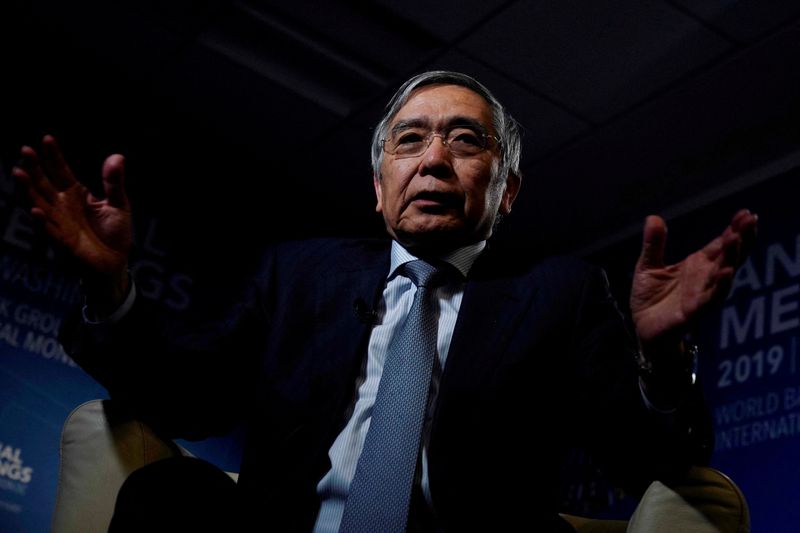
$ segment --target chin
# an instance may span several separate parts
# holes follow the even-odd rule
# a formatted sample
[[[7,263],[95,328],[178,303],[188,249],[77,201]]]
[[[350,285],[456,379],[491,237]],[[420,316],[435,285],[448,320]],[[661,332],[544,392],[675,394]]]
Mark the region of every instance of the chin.
[[[406,232],[397,232],[397,240],[408,249],[412,250],[436,252],[446,251],[464,246],[481,239],[473,236],[470,240],[463,228],[443,227],[435,227]]]

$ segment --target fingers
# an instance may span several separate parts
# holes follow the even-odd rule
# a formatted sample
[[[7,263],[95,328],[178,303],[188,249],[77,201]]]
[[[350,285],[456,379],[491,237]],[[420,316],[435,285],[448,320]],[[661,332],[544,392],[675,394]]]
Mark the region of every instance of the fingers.
[[[749,255],[755,241],[758,217],[747,209],[743,209],[735,214],[730,224],[723,233],[721,246],[723,254],[722,264],[732,266],[735,268],[741,265]]]
[[[643,240],[641,254],[638,262],[639,268],[659,268],[663,266],[667,229],[665,221],[660,217],[655,215],[651,215],[646,218],[643,233]]]
[[[64,190],[76,183],[75,178],[65,160],[55,138],[51,135],[45,135],[42,141],[42,157],[30,146],[23,146],[20,151],[22,157],[20,166],[13,169],[12,173],[18,179],[32,192],[48,201],[52,201],[59,190]]]
[[[64,158],[63,154],[55,138],[51,135],[45,135],[42,142],[42,148],[44,156],[44,165],[50,180],[57,189],[62,190],[67,188],[74,184],[76,180],[69,166]]]
[[[742,209],[733,218],[732,225],[736,231],[740,234],[741,238],[739,249],[739,256],[735,265],[740,266],[750,254],[756,240],[757,232],[758,215],[746,209]]]
[[[22,159],[19,166],[15,166],[12,170],[12,175],[21,182],[26,188],[32,200],[42,199],[47,202],[51,202],[56,195],[56,191],[43,171],[39,159],[37,152],[32,148],[28,146],[23,146],[20,151]]]
[[[109,204],[115,207],[124,208],[128,207],[128,201],[124,186],[125,182],[125,161],[123,156],[119,154],[115,154],[108,157],[103,164],[102,173],[104,191]]]
[[[22,158],[20,165],[12,169],[12,175],[25,186],[34,204],[44,201],[46,203],[53,203],[60,190],[64,191],[79,183],[67,162],[55,138],[51,135],[44,135],[42,142],[42,156],[29,146],[22,146],[21,151]],[[127,207],[128,203],[124,187],[125,176],[124,163],[124,157],[117,154],[108,157],[104,163],[102,173],[104,192],[111,205],[117,207]]]
[[[739,231],[743,231],[746,227],[754,226],[757,222],[758,218],[758,214],[751,213],[749,209],[741,209],[736,213],[732,219],[731,225]]]

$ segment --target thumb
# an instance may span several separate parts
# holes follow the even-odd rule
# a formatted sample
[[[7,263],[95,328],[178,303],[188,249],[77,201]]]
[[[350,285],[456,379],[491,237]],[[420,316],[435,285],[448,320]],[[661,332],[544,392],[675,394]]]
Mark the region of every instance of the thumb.
[[[103,165],[102,172],[103,188],[110,205],[120,208],[128,207],[128,201],[124,186],[125,178],[125,161],[124,156],[117,154],[113,154],[106,159]]]
[[[664,254],[667,232],[667,227],[664,219],[656,215],[651,215],[646,218],[643,233],[642,250],[638,262],[638,268],[659,268],[663,266]]]

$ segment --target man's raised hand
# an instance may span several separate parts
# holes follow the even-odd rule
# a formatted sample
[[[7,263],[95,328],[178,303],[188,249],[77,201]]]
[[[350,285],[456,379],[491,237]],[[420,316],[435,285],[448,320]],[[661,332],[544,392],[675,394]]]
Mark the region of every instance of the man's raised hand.
[[[97,198],[81,183],[75,178],[54,137],[47,135],[42,142],[42,155],[28,145],[21,148],[21,164],[13,168],[12,173],[25,187],[32,205],[31,215],[42,223],[47,233],[85,266],[100,273],[113,274],[126,269],[128,256],[132,243],[132,227],[130,206],[124,188],[124,157],[118,154],[111,155],[105,160],[102,170],[102,176],[105,198]]]
[[[667,229],[664,220],[657,216],[649,216],[645,222],[642,251],[635,268],[630,301],[632,316],[640,340],[646,355],[648,344],[661,344],[662,340],[679,338],[685,333],[700,313],[727,295],[734,275],[749,253],[756,232],[757,216],[744,208],[736,213],[730,223],[720,235],[679,263],[665,265],[663,261]]]

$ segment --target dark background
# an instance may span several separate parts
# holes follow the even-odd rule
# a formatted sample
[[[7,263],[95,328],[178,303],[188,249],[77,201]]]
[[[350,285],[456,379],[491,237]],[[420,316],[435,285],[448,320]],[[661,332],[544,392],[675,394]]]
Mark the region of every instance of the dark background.
[[[195,264],[193,254],[210,240],[231,247],[232,258],[246,251],[232,244],[240,234],[255,248],[259,241],[316,235],[380,235],[383,227],[374,210],[368,140],[386,99],[408,76],[434,67],[461,70],[477,77],[493,90],[524,125],[523,190],[500,238],[517,238],[541,253],[566,252],[586,255],[639,233],[644,215],[655,212],[674,218],[797,165],[800,109],[800,3],[793,1],[590,0],[393,2],[386,0],[355,2],[209,0],[201,2],[6,0],[0,8],[2,98],[0,102],[0,159],[7,174],[22,144],[36,145],[44,132],[55,133],[82,178],[96,183],[104,156],[119,151],[128,157],[130,190],[137,216],[140,245],[150,218],[158,218],[158,235],[175,260]]]

